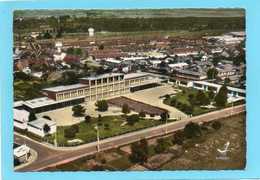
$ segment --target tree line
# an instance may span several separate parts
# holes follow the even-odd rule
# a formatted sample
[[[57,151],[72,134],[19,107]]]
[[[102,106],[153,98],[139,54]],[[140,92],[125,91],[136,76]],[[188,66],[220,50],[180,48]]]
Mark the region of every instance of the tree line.
[[[155,31],[162,30],[166,31],[175,30],[187,30],[191,31],[208,30],[223,30],[227,29],[230,30],[245,29],[245,21],[244,17],[171,17],[149,18],[104,18],[76,17],[78,18],[67,16],[62,16],[58,18],[56,17],[50,17],[43,19],[35,19],[31,18],[22,20],[14,20],[14,32],[18,31],[29,30],[35,30],[35,27],[45,26],[47,25],[57,31],[61,31],[65,33],[88,32],[88,27],[93,27],[97,31],[123,32],[146,31]]]

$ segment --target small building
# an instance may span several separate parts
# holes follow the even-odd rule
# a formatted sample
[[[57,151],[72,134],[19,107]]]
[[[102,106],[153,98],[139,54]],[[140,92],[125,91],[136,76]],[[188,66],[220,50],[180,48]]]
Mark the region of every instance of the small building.
[[[76,97],[69,97],[65,99],[56,100],[48,97],[44,97],[32,99],[30,100],[24,101],[23,105],[24,109],[30,112],[39,113],[53,110],[65,107],[71,106],[85,102],[84,101],[84,96],[78,96]],[[54,92],[50,92],[47,96],[51,96],[56,93]],[[56,98],[56,96],[52,98]],[[61,88],[61,87],[62,86],[58,87]],[[71,95],[74,96],[74,94]]]
[[[14,127],[24,130],[27,129],[27,125],[30,113],[29,112],[25,110],[21,110],[14,108],[13,111]]]
[[[30,148],[24,144],[25,145],[22,145],[14,144],[14,151],[13,149],[14,158],[18,160],[19,163],[23,163],[27,161],[29,157],[30,153]]]
[[[48,134],[52,134],[56,133],[56,122],[54,121],[49,120],[45,118],[39,118],[39,119],[29,122],[28,121],[28,125],[27,130],[32,133],[41,137],[43,137]],[[47,134],[44,130],[44,126],[47,125],[50,127],[49,133],[48,131]]]

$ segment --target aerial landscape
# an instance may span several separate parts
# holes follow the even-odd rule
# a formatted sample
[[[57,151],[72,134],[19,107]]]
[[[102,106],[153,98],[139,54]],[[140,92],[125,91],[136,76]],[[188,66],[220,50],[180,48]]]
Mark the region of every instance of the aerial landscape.
[[[87,10],[83,9],[73,10],[15,10],[13,18],[13,80],[14,100],[13,109],[14,143],[13,148],[14,170],[18,172],[43,171],[140,171],[179,170],[211,170],[244,169],[246,165],[246,57],[245,9],[225,9],[217,8],[215,9],[133,9]]]

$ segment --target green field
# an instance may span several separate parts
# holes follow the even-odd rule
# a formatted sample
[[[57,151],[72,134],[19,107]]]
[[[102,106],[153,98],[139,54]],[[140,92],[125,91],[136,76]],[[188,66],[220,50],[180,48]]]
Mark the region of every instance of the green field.
[[[83,143],[86,143],[96,141],[96,131],[95,127],[99,124],[99,131],[101,140],[102,139],[115,136],[126,133],[150,127],[159,125],[163,123],[162,121],[158,120],[148,119],[144,119],[140,118],[138,122],[133,125],[126,124],[124,125],[122,124],[126,122],[126,118],[123,116],[105,116],[100,119],[99,121],[98,118],[92,118],[90,122],[82,122],[78,124],[77,124],[79,128],[79,132],[77,133],[75,138],[71,138],[73,139],[77,138],[83,140]],[[57,141],[60,147],[61,146],[68,146],[67,140],[70,140],[64,136],[64,130],[70,128],[70,126],[62,126],[57,128]]]
[[[160,17],[240,17],[245,15],[244,9],[236,9],[238,8],[230,9],[222,9],[217,9],[129,9],[99,10],[85,10],[81,9],[75,10],[18,10],[14,11],[14,17],[33,18],[38,17],[61,16],[66,16],[66,15],[79,17],[83,17],[87,16],[92,17],[119,17],[130,18],[141,17],[145,18]]]

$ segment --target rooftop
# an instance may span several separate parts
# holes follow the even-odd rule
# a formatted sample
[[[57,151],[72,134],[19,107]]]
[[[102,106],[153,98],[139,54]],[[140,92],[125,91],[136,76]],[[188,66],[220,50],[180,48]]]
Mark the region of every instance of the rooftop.
[[[31,108],[35,108],[42,107],[50,105],[59,103],[68,101],[76,99],[84,98],[84,96],[79,96],[81,97],[76,97],[68,99],[60,100],[61,101],[56,101],[47,97],[43,97],[30,100],[25,101],[24,104],[25,105]]]
[[[43,89],[43,91],[44,91],[59,92],[64,91],[76,89],[87,87],[89,85],[83,84],[79,84],[81,83],[77,84],[76,84],[64,86],[59,86],[48,88]]]
[[[104,74],[93,76],[81,78],[79,79],[88,80],[93,80],[105,78],[117,76],[124,75],[123,73],[107,73],[105,74]]]
[[[130,79],[144,76],[148,76],[150,74],[143,72],[138,72],[136,73],[130,73],[125,75],[125,79]]]
[[[28,125],[41,129],[42,129],[45,124],[49,125],[50,126],[56,125],[56,123],[57,122],[53,121],[43,118],[39,118],[39,119],[29,122],[28,121]]]

